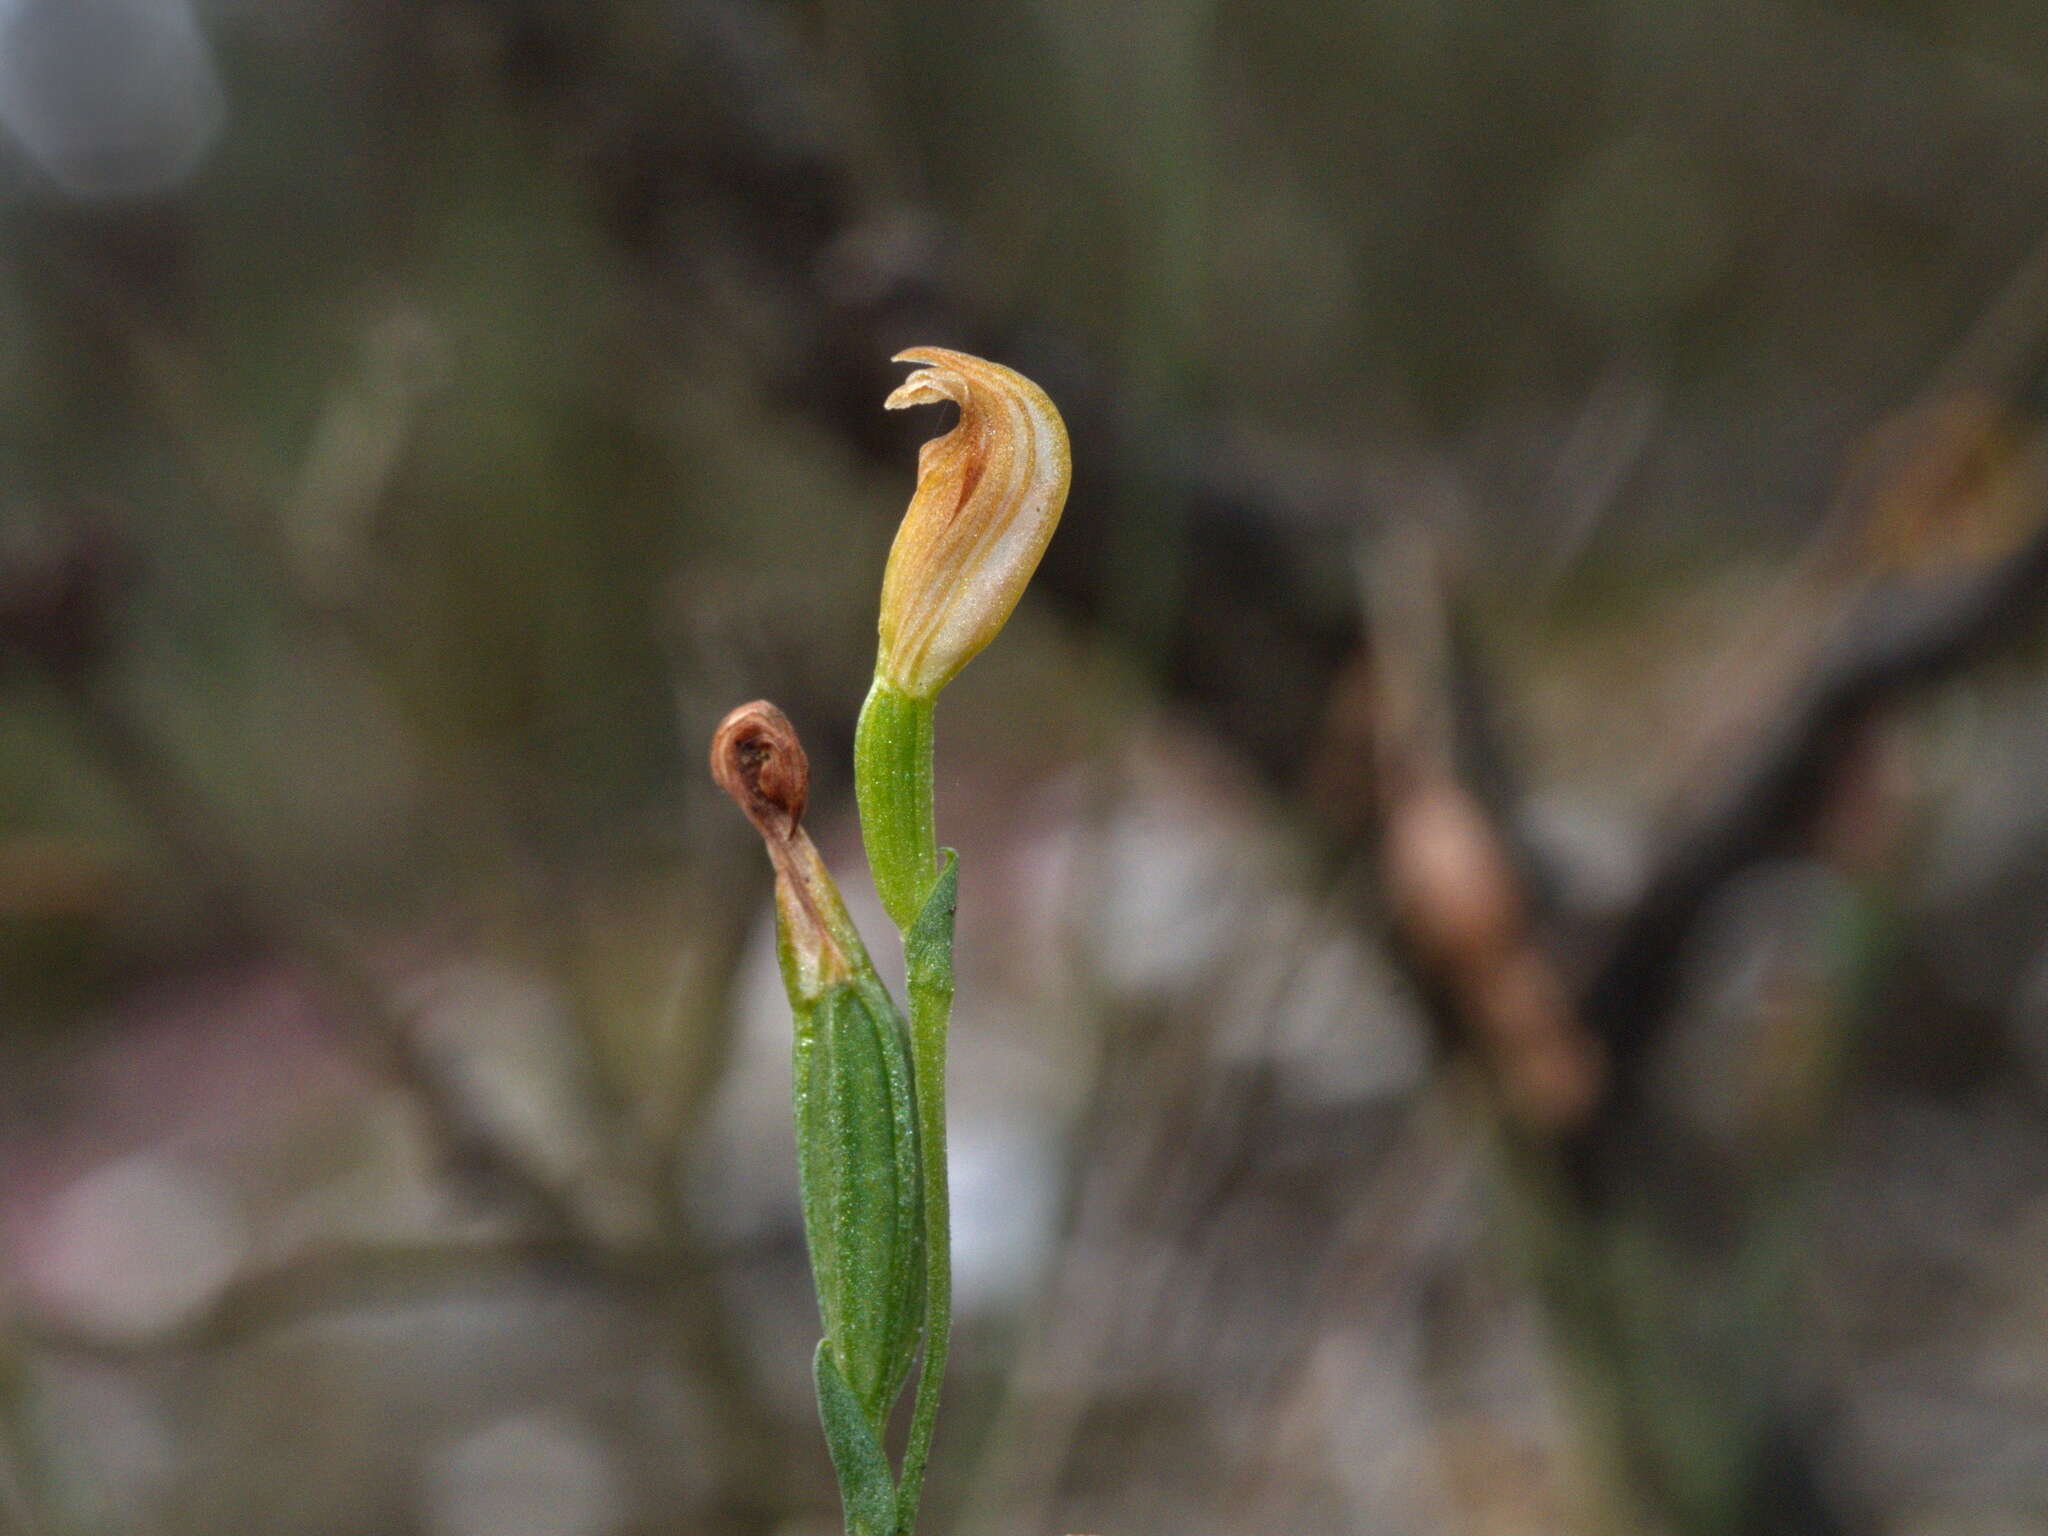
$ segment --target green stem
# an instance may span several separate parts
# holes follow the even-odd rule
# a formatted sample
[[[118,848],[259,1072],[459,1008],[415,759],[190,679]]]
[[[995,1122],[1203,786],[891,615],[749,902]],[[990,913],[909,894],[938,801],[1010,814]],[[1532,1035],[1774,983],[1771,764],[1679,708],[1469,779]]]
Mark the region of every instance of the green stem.
[[[954,887],[952,858],[941,868],[933,809],[933,702],[909,697],[878,677],[862,710],[855,739],[856,792],[868,861],[881,903],[905,938],[911,1048],[922,1175],[926,1270],[924,1349],[897,1495],[897,1536],[911,1536],[919,1507],[949,1346],[951,1314],[950,1219],[945,1095],[947,1038],[953,989],[952,958]]]
[[[925,1222],[926,1290],[925,1345],[898,1491],[898,1536],[912,1536],[920,1501],[949,1346],[951,1314],[950,1220],[945,1091],[947,1042],[953,990],[952,950],[956,893],[956,862],[950,851],[914,925],[905,934],[913,1072],[915,1080]]]
[[[886,912],[900,931],[907,932],[917,919],[938,875],[938,857],[933,804],[934,701],[911,698],[878,677],[871,688],[857,724],[855,747],[855,785],[864,843],[874,883]]]

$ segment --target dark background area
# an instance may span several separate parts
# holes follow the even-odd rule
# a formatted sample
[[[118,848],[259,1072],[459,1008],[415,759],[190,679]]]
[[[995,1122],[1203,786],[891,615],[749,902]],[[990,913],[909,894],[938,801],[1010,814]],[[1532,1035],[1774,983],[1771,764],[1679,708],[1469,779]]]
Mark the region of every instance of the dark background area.
[[[715,720],[757,695],[790,711],[814,763],[813,829],[875,940],[847,771],[884,556],[938,412],[883,413],[904,345],[974,350],[1037,378],[1073,429],[1074,494],[1032,595],[939,713],[939,827],[964,869],[952,1095],[960,1315],[926,1518],[933,1531],[2007,1535],[2048,1525],[2048,720],[2036,616],[2048,598],[2048,28],[2029,0],[1003,4],[711,0],[0,0],[0,1528],[27,1536],[598,1536],[831,1532],[838,1516],[807,1384],[817,1325],[804,1266],[764,860],[702,766]]]

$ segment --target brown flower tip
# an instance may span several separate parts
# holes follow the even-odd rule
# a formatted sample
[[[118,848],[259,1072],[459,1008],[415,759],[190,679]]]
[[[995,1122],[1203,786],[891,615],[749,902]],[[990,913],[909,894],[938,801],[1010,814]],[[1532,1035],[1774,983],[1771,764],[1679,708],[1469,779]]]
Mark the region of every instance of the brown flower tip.
[[[775,870],[779,927],[785,946],[786,975],[794,997],[813,1002],[826,988],[847,981],[868,961],[835,885],[814,844],[800,825],[807,801],[809,778],[807,758],[789,719],[772,702],[754,701],[730,711],[714,733],[710,761],[714,780],[737,803],[761,835]]]
[[[713,736],[710,757],[711,775],[771,844],[785,843],[796,834],[806,807],[809,782],[808,761],[792,723],[778,707],[762,699],[738,706],[724,717]]]

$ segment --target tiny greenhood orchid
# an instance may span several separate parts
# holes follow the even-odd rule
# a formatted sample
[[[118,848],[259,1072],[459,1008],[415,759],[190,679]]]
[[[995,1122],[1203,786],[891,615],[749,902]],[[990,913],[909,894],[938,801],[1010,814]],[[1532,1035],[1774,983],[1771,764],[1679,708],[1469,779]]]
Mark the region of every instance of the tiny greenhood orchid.
[[[883,580],[877,677],[912,699],[931,699],[999,632],[1018,603],[1059,521],[1069,489],[1070,459],[1066,429],[1057,408],[1035,383],[1009,368],[959,352],[922,346],[897,354],[896,361],[922,364],[884,402],[890,410],[951,400],[959,406],[959,420],[949,432],[923,445],[916,488],[891,551]]]

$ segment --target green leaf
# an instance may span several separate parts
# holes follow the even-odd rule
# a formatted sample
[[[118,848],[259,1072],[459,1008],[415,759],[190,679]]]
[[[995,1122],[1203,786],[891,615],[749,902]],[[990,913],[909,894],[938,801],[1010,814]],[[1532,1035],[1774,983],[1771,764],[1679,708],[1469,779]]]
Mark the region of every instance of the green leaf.
[[[821,1340],[814,1357],[814,1375],[821,1422],[839,1484],[848,1536],[891,1536],[896,1518],[895,1490],[885,1453],[859,1402],[834,1361],[827,1343]]]
[[[919,1154],[909,1042],[901,1016],[879,983],[856,982],[829,991],[799,1026],[796,1059],[799,1169],[805,1224],[826,1338],[842,1379],[878,1433],[910,1370],[921,1329],[925,1263]]]

